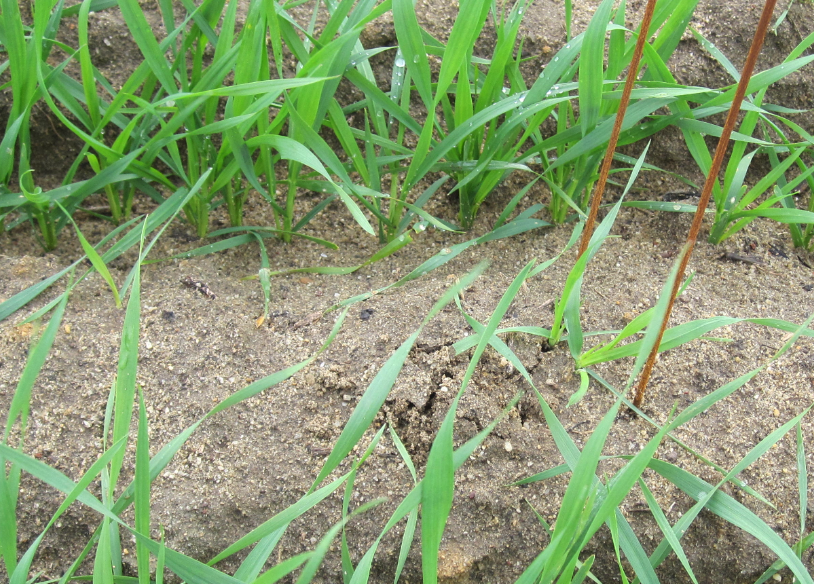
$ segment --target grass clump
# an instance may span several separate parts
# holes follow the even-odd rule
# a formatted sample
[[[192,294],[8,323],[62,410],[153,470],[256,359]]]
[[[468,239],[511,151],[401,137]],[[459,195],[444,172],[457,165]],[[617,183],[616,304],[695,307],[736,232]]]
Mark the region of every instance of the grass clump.
[[[340,201],[362,229],[387,244],[406,232],[413,222],[428,222],[440,229],[470,229],[484,200],[511,174],[520,172],[550,189],[549,213],[554,223],[563,223],[571,213],[583,218],[620,102],[615,80],[630,64],[637,35],[647,34],[643,73],[622,126],[620,144],[634,143],[672,125],[680,128],[693,158],[705,173],[711,159],[703,138],[721,131],[704,119],[726,109],[735,88],[686,87],[675,80],[666,65],[684,35],[697,0],[660,1],[648,32],[625,30],[627,4],[603,0],[583,34],[571,35],[573,6],[566,1],[566,42],[529,86],[523,75],[522,21],[531,6],[528,0],[498,6],[482,0],[464,2],[445,43],[433,37],[419,24],[412,1],[314,3],[308,24],[299,24],[291,11],[305,3],[267,5],[259,0],[249,2],[243,23],[238,22],[237,0],[206,0],[178,17],[169,1],[157,3],[167,34],[160,40],[150,31],[144,11],[136,0],[117,3],[145,60],[118,90],[93,66],[89,45],[89,15],[113,4],[88,0],[65,10],[61,0],[38,0],[32,5],[33,27],[24,26],[17,4],[9,1],[2,11],[13,104],[2,147],[13,154],[0,163],[0,212],[8,229],[29,220],[37,224],[45,249],[53,249],[65,218],[52,202],[57,201],[73,214],[93,192],[104,192],[113,224],[128,220],[136,192],[144,193],[159,203],[180,185],[189,190],[210,167],[213,171],[184,208],[184,216],[201,238],[208,236],[211,210],[223,205],[233,228],[243,225],[243,202],[254,191],[270,205],[275,224],[260,227],[288,241],[333,201]],[[793,208],[792,194],[807,180],[809,135],[787,117],[792,112],[764,103],[766,88],[807,64],[811,36],[797,46],[783,64],[757,75],[749,89],[749,103],[723,185],[715,190],[716,211],[711,240],[721,242],[758,216],[789,223],[796,246],[810,246],[813,211]],[[36,191],[30,168],[30,118],[33,105],[42,99],[56,118],[85,144],[59,187],[42,194],[47,203],[29,201],[23,194]],[[360,42],[361,31],[378,17],[392,14],[398,46],[367,49]],[[423,210],[429,201],[445,190],[459,197],[457,220],[432,218]],[[746,171],[756,153],[768,154],[773,170],[750,190],[743,187]],[[66,15],[77,15],[78,48],[60,46],[55,37]],[[370,59],[385,57],[391,61],[389,87],[378,84]],[[490,58],[477,57],[474,49],[488,26],[496,38]],[[364,96],[356,103],[343,103],[338,91],[344,79]],[[696,33],[698,39],[737,81],[737,73],[719,50]],[[57,44],[69,57],[54,68],[46,60]],[[319,193],[316,202],[299,215],[303,190]],[[76,174],[86,161],[95,178],[76,182]],[[73,59],[79,62],[79,82],[63,73]],[[20,193],[11,192],[13,174],[19,175]]]

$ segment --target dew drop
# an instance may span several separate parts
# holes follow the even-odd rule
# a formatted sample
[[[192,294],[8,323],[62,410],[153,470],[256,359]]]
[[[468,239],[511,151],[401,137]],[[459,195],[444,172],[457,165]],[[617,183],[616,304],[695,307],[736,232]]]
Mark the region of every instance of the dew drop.
[[[416,54],[413,58],[413,63],[418,63],[419,61],[419,56],[417,55]]]
[[[519,102],[522,103],[525,101],[526,96],[524,95],[523,95],[519,98]]]
[[[554,58],[554,60],[555,62],[559,61],[559,57],[558,56]]]
[[[565,47],[566,49],[570,49],[571,47],[570,43],[569,45],[568,43]]]
[[[681,210],[681,206],[677,204],[672,206],[675,211],[679,211]]]
[[[731,197],[729,201],[730,204],[734,204],[735,202],[735,197]]]
[[[448,255],[452,253],[452,250],[449,248],[443,248],[440,253],[442,255]]]
[[[405,60],[400,56],[396,58],[395,62],[395,66],[398,67],[404,67],[406,64]]]
[[[698,498],[699,500],[705,497],[706,497],[707,493],[703,491],[700,491],[698,494]]]

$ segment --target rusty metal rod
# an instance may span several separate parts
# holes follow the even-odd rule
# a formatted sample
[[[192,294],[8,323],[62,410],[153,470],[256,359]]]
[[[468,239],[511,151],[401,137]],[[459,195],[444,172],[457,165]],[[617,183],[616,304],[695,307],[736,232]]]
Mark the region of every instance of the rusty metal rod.
[[[723,161],[731,134],[736,123],[745,94],[761,49],[768,26],[777,0],[766,0],[760,20],[742,71],[741,77],[720,138],[715,153],[685,245],[680,257],[680,266],[670,294],[668,307],[660,328],[658,337],[650,353],[640,378],[633,404],[637,407],[641,406],[662,338],[669,320],[674,303],[701,227],[704,213],[709,202],[712,191]]]
[[[648,37],[656,2],[656,0],[648,0],[625,83],[616,116],[610,140],[607,146],[606,153],[592,200],[591,207],[581,239],[578,257],[582,255],[587,248],[594,226],[607,181],[615,149],[629,102],[632,89],[638,76],[639,67],[644,45]]]

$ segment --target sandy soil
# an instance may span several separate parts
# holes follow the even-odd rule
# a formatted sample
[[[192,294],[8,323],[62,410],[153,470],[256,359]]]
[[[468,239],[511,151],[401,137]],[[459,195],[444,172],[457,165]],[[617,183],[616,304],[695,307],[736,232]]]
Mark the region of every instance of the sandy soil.
[[[154,525],[164,525],[170,547],[205,560],[305,494],[363,391],[384,362],[418,324],[449,284],[486,258],[490,269],[465,292],[465,309],[485,322],[513,277],[531,258],[549,259],[565,246],[571,230],[547,228],[470,249],[441,269],[407,285],[354,305],[336,341],[315,363],[286,382],[204,423],[154,485]],[[201,258],[169,261],[144,267],[139,375],[149,410],[152,446],[156,450],[225,397],[251,382],[305,359],[320,347],[339,313],[322,313],[339,300],[386,286],[443,248],[486,232],[524,179],[517,176],[486,203],[473,233],[458,236],[429,230],[396,255],[345,277],[296,274],[272,279],[272,316],[258,329],[264,299],[258,282],[241,278],[258,273],[259,253],[256,244]],[[440,577],[445,582],[512,582],[548,541],[530,506],[553,523],[566,482],[563,477],[522,488],[507,484],[562,463],[535,398],[516,371],[489,349],[459,407],[454,440],[461,444],[490,422],[519,390],[527,393],[458,474],[454,506],[442,546]],[[99,456],[104,408],[116,368],[122,313],[97,275],[80,285],[68,305],[64,324],[34,392],[27,450],[75,479]],[[690,267],[696,278],[675,308],[674,324],[711,316],[773,317],[801,323],[814,309],[814,261],[810,253],[794,250],[784,226],[757,221],[719,247],[699,243]],[[583,327],[587,330],[618,329],[653,303],[690,223],[686,215],[653,213],[627,208],[619,214],[613,233],[590,267],[584,285]],[[675,433],[677,438],[724,468],[731,468],[763,437],[812,404],[814,342],[807,338],[735,394]],[[374,425],[392,424],[421,472],[432,440],[460,384],[469,354],[456,355],[451,344],[471,332],[458,311],[449,307],[424,330]],[[728,381],[767,362],[784,341],[784,332],[741,323],[714,333],[731,341],[699,340],[661,355],[644,409],[661,424],[675,403],[681,409]],[[582,446],[614,397],[595,383],[579,405],[565,407],[579,383],[566,347],[548,348],[532,336],[516,335],[508,340],[573,439]],[[703,511],[682,542],[700,582],[751,582],[776,559],[762,544],[713,515]],[[740,476],[775,506],[771,507],[728,485],[724,490],[746,505],[791,543],[800,539],[794,441],[789,436]],[[385,438],[359,474],[354,504],[385,495],[390,502],[352,522],[348,535],[354,560],[360,558],[413,482],[389,438]],[[334,205],[314,221],[309,230],[340,245],[335,252],[301,240],[288,245],[268,239],[271,268],[360,264],[378,245],[355,226],[343,208]],[[67,230],[54,254],[43,254],[25,226],[0,236],[0,301],[68,265],[82,252]],[[757,17],[756,2],[712,2],[700,6],[697,22],[739,66]],[[7,408],[37,329],[16,324],[62,290],[63,282],[0,325],[0,410]],[[85,507],[74,507],[49,535],[34,566],[46,578],[58,577],[95,528],[97,517]],[[575,255],[571,252],[523,288],[502,326],[551,325],[550,301],[558,295]],[[309,550],[341,515],[341,493],[290,526],[276,559]],[[57,494],[27,478],[20,493],[20,542],[31,542],[61,501]],[[564,43],[560,3],[536,2],[526,24],[532,54]],[[768,40],[766,63],[777,62],[811,29],[812,8],[796,4],[781,34]],[[634,454],[653,434],[653,428],[638,418],[621,417],[614,426],[605,454]],[[674,67],[693,83],[722,84],[724,78],[692,40],[682,46]],[[660,542],[660,532],[636,488],[621,508],[649,552]],[[692,500],[649,471],[644,476],[672,524],[690,507]],[[692,173],[677,136],[668,135],[655,142],[649,162]],[[606,583],[619,580],[609,533],[602,529],[585,552],[597,554],[596,574]],[[775,100],[789,107],[811,104],[811,72],[794,76],[776,89]],[[374,565],[373,582],[392,581],[402,526],[384,539]],[[657,455],[713,483],[721,476],[669,441]],[[159,243],[151,257],[164,257],[199,246],[189,226],[177,224]],[[420,3],[425,24],[442,37],[455,13]],[[599,374],[618,387],[623,384],[633,363],[626,359],[595,367]],[[658,199],[675,186],[656,176],[644,177],[637,198]],[[121,31],[117,13],[97,16],[97,42]],[[269,224],[269,210],[259,198],[247,202],[246,223]],[[337,547],[328,556],[317,582],[341,581]],[[663,582],[690,581],[673,557],[658,571]],[[110,227],[81,215],[80,227],[91,242],[99,239]],[[388,46],[394,38],[385,21],[370,29],[368,39]],[[217,297],[211,300],[180,283],[187,276],[206,282]],[[420,581],[418,545],[407,562],[403,582]],[[113,263],[112,272],[120,284],[135,259],[131,252]],[[76,155],[69,140],[49,168],[58,180],[62,162]],[[455,203],[441,198],[432,212],[452,219]],[[808,453],[814,446],[814,428],[809,415],[802,423]],[[758,263],[725,260],[726,252],[749,256]],[[576,22],[586,24],[590,6],[582,6]],[[534,190],[525,207],[548,197]],[[305,195],[299,203],[307,208],[317,200]],[[149,211],[149,201],[138,201],[138,212]],[[40,124],[47,143],[51,126]],[[616,467],[610,463],[599,471],[611,474]]]

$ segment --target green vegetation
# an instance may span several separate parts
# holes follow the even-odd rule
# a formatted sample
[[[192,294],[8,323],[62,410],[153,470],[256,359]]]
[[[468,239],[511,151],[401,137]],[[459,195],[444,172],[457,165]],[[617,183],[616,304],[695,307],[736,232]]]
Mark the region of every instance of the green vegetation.
[[[138,0],[87,0],[66,9],[62,0],[33,0],[33,25],[24,24],[16,0],[0,0],[0,38],[6,53],[13,104],[0,152],[0,221],[5,230],[30,221],[46,251],[55,248],[62,227],[73,225],[86,255],[61,272],[0,303],[2,321],[67,275],[66,291],[27,318],[49,321],[29,355],[11,402],[0,453],[0,554],[11,584],[36,581],[29,570],[46,535],[73,503],[80,502],[99,513],[100,523],[59,582],[78,580],[83,562],[92,560],[94,582],[160,584],[166,569],[190,584],[271,584],[298,571],[297,582],[311,582],[339,533],[345,584],[367,583],[381,539],[406,520],[396,572],[398,582],[419,524],[423,582],[437,582],[439,549],[455,496],[455,473],[523,396],[521,392],[483,429],[456,449],[453,438],[457,409],[486,350],[491,348],[518,370],[538,401],[564,463],[515,483],[526,484],[571,473],[554,528],[541,519],[549,541],[517,582],[582,582],[591,577],[594,558],[579,558],[598,528],[608,525],[625,582],[621,551],[641,582],[658,582],[655,569],[673,552],[696,582],[680,539],[704,508],[757,538],[779,558],[760,581],[788,567],[798,582],[814,583],[800,558],[814,541],[806,526],[807,474],[800,413],[760,441],[730,470],[692,453],[724,477],[714,485],[654,456],[662,441],[679,441],[674,431],[734,393],[790,349],[800,336],[814,336],[812,328],[778,319],[705,318],[669,328],[657,350],[677,348],[720,327],[744,321],[789,332],[791,337],[767,362],[656,424],[625,398],[655,345],[678,269],[676,265],[656,304],[619,331],[584,331],[581,320],[581,290],[586,269],[608,237],[618,213],[644,164],[648,146],[637,160],[617,154],[617,173],[630,172],[622,197],[609,210],[557,295],[552,330],[531,326],[498,328],[523,285],[555,264],[576,243],[619,104],[618,76],[629,66],[637,32],[624,29],[626,5],[603,0],[585,32],[571,37],[571,1],[566,1],[566,41],[529,87],[520,70],[524,60],[519,31],[529,0],[498,6],[485,0],[464,0],[446,43],[434,38],[419,25],[412,0],[316,2],[308,25],[300,25],[290,11],[305,4],[252,1],[241,25],[237,0],[182,2],[187,11],[179,21],[174,2],[158,0],[167,37],[154,37]],[[411,243],[410,229],[469,230],[484,200],[514,172],[530,178],[488,233],[442,250],[387,288],[343,300],[329,310],[341,311],[324,344],[307,359],[237,390],[150,456],[149,419],[137,378],[141,309],[141,269],[167,225],[183,216],[200,237],[216,241],[173,257],[193,257],[256,241],[260,246],[259,278],[268,317],[273,273],[263,239],[303,237],[330,248],[332,242],[301,231],[333,201],[340,201],[357,225],[383,246],[358,266],[302,268],[290,271],[343,275],[375,262]],[[577,218],[570,242],[561,253],[522,267],[484,324],[466,312],[460,296],[487,269],[484,262],[449,286],[413,333],[389,357],[365,390],[307,494],[204,563],[167,547],[163,537],[154,538],[150,499],[154,481],[204,421],[285,381],[312,364],[341,333],[348,308],[386,289],[409,284],[477,245],[552,224],[535,216],[546,210],[537,202],[511,218],[535,183],[549,187],[548,219],[557,224]],[[24,452],[33,389],[58,332],[73,289],[92,271],[100,272],[119,307],[126,300],[116,379],[110,390],[100,456],[77,481]],[[796,209],[792,196],[804,181],[812,188],[811,136],[787,117],[792,111],[765,103],[768,86],[809,63],[814,34],[798,44],[783,64],[754,76],[723,184],[716,188],[711,241],[720,243],[759,216],[788,224],[796,246],[809,248],[814,234],[814,207]],[[735,87],[709,88],[678,85],[665,65],[686,31],[696,0],[667,0],[658,4],[644,58],[646,68],[624,121],[621,144],[632,144],[675,125],[703,172],[712,159],[704,138],[722,131],[706,119],[727,109]],[[393,427],[374,422],[426,325],[454,302],[474,333],[454,344],[457,352],[471,351],[462,384],[434,437],[423,473],[418,471]],[[614,395],[614,402],[580,451],[502,335],[515,333],[542,337],[551,345],[566,341],[582,383],[569,405],[584,398],[592,380]],[[766,499],[736,476],[796,428],[801,540],[790,546],[765,522],[721,489],[729,482],[760,502]],[[356,476],[387,430],[415,483],[361,558],[351,558],[345,526],[382,501],[351,508]],[[88,44],[89,14],[118,5],[145,60],[117,91],[93,65]],[[59,187],[46,191],[37,185],[30,165],[32,107],[41,101],[85,145]],[[310,551],[284,559],[264,571],[287,527],[343,488],[343,516]],[[64,501],[34,542],[18,542],[18,506],[22,471],[65,493]],[[622,406],[633,408],[655,431],[636,456],[618,457],[613,477],[596,475],[605,443]],[[619,509],[623,500],[638,485],[664,537],[650,556]],[[104,193],[114,230],[94,246],[82,235],[72,216],[93,193]],[[649,467],[697,503],[671,526],[642,476]],[[365,50],[359,38],[367,23],[391,13],[399,46]],[[634,356],[627,384],[618,390],[598,375],[592,365]],[[271,207],[274,225],[244,226],[243,204],[248,196],[260,196]],[[118,287],[105,265],[136,246],[139,254],[123,284]],[[441,193],[459,196],[457,218],[433,217],[424,208]],[[134,536],[137,577],[123,577],[122,535]],[[56,39],[63,19],[76,14],[79,47],[66,47]],[[745,177],[758,154],[767,156],[771,171],[749,188]],[[473,48],[488,25],[497,38],[490,59],[475,56]],[[378,86],[370,59],[392,60],[390,87]],[[135,196],[149,196],[157,206],[147,217],[131,216]],[[210,212],[224,205],[232,227],[210,232]],[[254,545],[233,575],[212,567]],[[737,82],[739,73],[712,44],[693,33]],[[302,192],[318,193],[319,199],[300,217]],[[360,100],[344,104],[336,93],[344,82]],[[583,339],[600,334],[611,339],[586,350]],[[55,45],[69,56],[56,66],[48,59]],[[64,73],[71,61],[79,61],[80,80]],[[75,180],[86,160],[94,177]],[[133,458],[133,481],[126,484],[125,462]],[[643,202],[640,207],[665,210],[664,202]],[[93,267],[77,275],[85,257]]]

